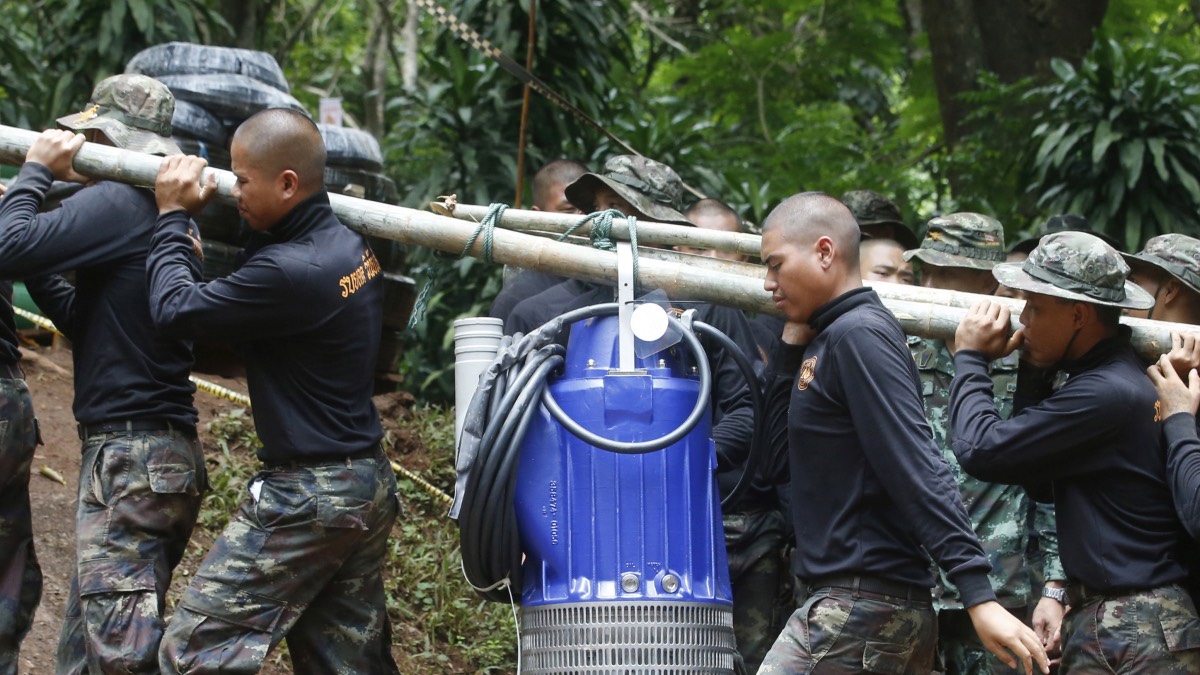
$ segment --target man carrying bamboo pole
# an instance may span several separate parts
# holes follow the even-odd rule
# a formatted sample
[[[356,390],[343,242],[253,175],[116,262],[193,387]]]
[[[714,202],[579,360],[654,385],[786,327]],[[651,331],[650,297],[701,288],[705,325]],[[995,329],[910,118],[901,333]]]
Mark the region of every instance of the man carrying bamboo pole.
[[[1056,641],[1064,610],[1065,576],[1058,558],[1053,506],[1034,504],[1021,486],[984,482],[964,473],[949,445],[948,413],[950,384],[954,376],[955,342],[909,337],[909,344],[921,379],[924,408],[936,444],[951,469],[972,526],[992,564],[989,578],[999,603],[1024,621],[1034,593],[1041,595],[1042,583],[1034,583],[1029,559],[1030,523],[1035,527],[1039,549],[1047,553],[1041,558],[1040,579],[1049,579],[1051,597],[1042,597],[1033,614],[1033,627],[1049,650]],[[990,270],[1005,259],[1003,226],[995,219],[976,213],[955,213],[930,220],[920,248],[905,253],[906,259],[920,261],[924,287],[989,295],[999,286]],[[947,675],[987,675],[1014,672],[989,653],[979,641],[954,584],[942,572],[935,593],[935,608],[938,612],[939,646]],[[1002,417],[1010,417],[1017,375],[1016,354],[989,363],[996,405]]]
[[[1143,288],[1153,296],[1155,303],[1149,310],[1126,310],[1125,315],[1155,320],[1200,325],[1200,241],[1187,235],[1171,233],[1151,238],[1139,253],[1122,255],[1130,267],[1129,280]]]
[[[948,466],[934,445],[919,398],[919,377],[899,324],[872,289],[862,287],[857,258],[860,231],[850,211],[836,199],[820,193],[802,193],[785,200],[767,218],[761,243],[767,274],[763,285],[788,320],[768,387],[768,428],[773,450],[789,458],[797,546],[794,561],[800,605],[768,655],[759,673],[931,672],[938,634],[929,591],[933,584],[926,550],[955,583],[982,644],[1007,664],[1031,672],[1034,661],[1047,673],[1046,654],[1036,635],[997,603],[987,576],[991,566],[971,528]]]
[[[1189,573],[1187,555],[1188,536],[1173,506],[1159,424],[1161,412],[1155,391],[1129,341],[1129,332],[1118,323],[1121,309],[1148,309],[1154,298],[1125,278],[1129,269],[1117,251],[1092,234],[1064,232],[1044,236],[1024,264],[1000,264],[992,271],[1000,283],[1027,291],[1020,332],[1011,335],[1009,310],[989,300],[972,307],[956,331],[956,376],[951,386],[950,420],[954,451],[965,471],[984,481],[1026,484],[1035,498],[1054,501],[1057,512],[1061,559],[1068,578],[1069,610],[1062,626],[1063,672],[1129,672],[1171,675],[1200,672],[1200,622],[1191,597],[1181,585]],[[996,409],[987,363],[1021,347],[1022,362],[1012,419],[1003,420]],[[1061,369],[1068,377],[1057,390],[1051,374]]]
[[[7,278],[47,275],[26,280],[33,299],[72,342],[75,379],[74,411],[83,447],[76,520],[76,559],[57,656],[57,673],[156,673],[166,591],[192,531],[207,482],[204,460],[195,429],[197,418],[189,376],[193,361],[190,344],[182,339],[159,337],[149,317],[145,262],[157,211],[152,192],[108,180],[86,187],[49,213],[37,213],[53,179],[86,182],[71,166],[86,133],[93,141],[153,154],[179,154],[170,137],[174,99],[163,84],[141,75],[118,75],[99,82],[86,109],[57,121],[68,130],[45,131],[30,147],[17,180],[0,205],[0,276]],[[74,286],[57,273],[75,270]]]
[[[540,168],[533,178],[533,204],[530,210],[582,215],[582,211],[568,200],[565,194],[565,187],[587,172],[586,166],[573,160],[559,158]],[[494,300],[489,311],[489,316],[505,320],[518,302],[565,281],[565,277],[537,270],[518,270],[511,277],[506,279],[501,290]],[[506,266],[506,277],[509,270]]]
[[[905,250],[901,244],[891,239],[863,239],[859,247],[861,277],[865,280],[875,280],[908,285],[916,285],[916,279],[912,264],[904,258]]]
[[[323,181],[326,152],[318,129],[309,118],[292,110],[272,109],[256,114],[239,127],[230,146],[238,210],[250,227],[271,237],[232,275],[204,284],[194,268],[186,215],[202,209],[216,183],[200,184],[204,159],[176,156],[164,161],[155,187],[159,214],[145,271],[150,280],[150,315],[165,336],[237,341],[244,350],[255,421],[263,446],[257,454],[265,466],[250,483],[247,497],[204,559],[180,601],[162,643],[159,664],[163,673],[257,673],[268,653],[286,636],[295,673],[395,673],[381,569],[398,504],[394,474],[379,442],[383,434],[371,394],[382,319],[380,267],[363,236],[348,229],[334,216]]]

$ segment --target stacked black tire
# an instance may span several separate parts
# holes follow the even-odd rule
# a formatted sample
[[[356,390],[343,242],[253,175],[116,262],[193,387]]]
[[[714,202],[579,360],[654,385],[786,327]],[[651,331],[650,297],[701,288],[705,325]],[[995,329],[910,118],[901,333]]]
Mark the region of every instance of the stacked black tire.
[[[165,83],[177,99],[173,124],[173,138],[183,152],[204,157],[212,167],[230,169],[229,142],[234,130],[249,116],[267,108],[287,108],[310,114],[290,92],[290,86],[273,55],[257,51],[174,42],[151,47],[135,55],[126,65],[126,72],[146,74]],[[395,205],[398,195],[393,181],[383,174],[383,157],[378,141],[368,132],[319,124],[328,155],[325,178],[328,191]],[[415,300],[415,282],[403,274],[406,268],[404,246],[385,238],[368,238],[384,272],[385,292],[384,331],[378,368],[384,381],[394,379],[395,366],[402,352],[400,334],[405,328]],[[235,207],[214,201],[195,218],[204,238],[204,277],[209,280],[233,273],[237,252],[246,242],[246,232]]]

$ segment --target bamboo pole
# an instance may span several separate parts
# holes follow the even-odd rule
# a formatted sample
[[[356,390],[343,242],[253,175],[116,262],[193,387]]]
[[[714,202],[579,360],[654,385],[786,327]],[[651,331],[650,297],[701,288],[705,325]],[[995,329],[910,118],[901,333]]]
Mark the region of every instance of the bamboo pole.
[[[761,248],[760,243],[761,237],[757,235],[700,229],[695,227],[637,220],[637,232],[639,243],[673,246],[681,245],[696,248],[735,252],[758,258]],[[581,216],[541,211],[527,211],[509,208],[503,215],[500,226],[514,231],[555,233],[561,234],[580,221]],[[452,217],[473,222],[480,222],[488,211],[488,207],[462,204],[455,204],[451,210]],[[624,219],[614,219],[613,235],[628,241],[628,227]],[[575,232],[586,235],[590,230],[590,222]]]
[[[328,196],[336,214],[348,227],[362,233],[457,254],[475,234],[476,226],[467,222],[422,211],[332,194]],[[639,263],[639,283],[645,288],[663,289],[670,297],[706,301],[755,312],[781,315],[762,285],[762,276],[721,272],[691,264],[680,264],[645,256]],[[493,261],[603,284],[615,285],[617,269],[616,254],[498,228],[493,236]],[[1001,302],[1013,309],[1014,328],[1023,303],[1009,299],[877,282],[871,284],[908,333],[925,337],[949,339],[968,308],[983,298]],[[152,188],[162,158],[86,142],[75,158],[74,167],[80,174]],[[1154,358],[1170,349],[1170,331],[1197,331],[1197,326],[1135,319],[1121,319],[1133,329],[1134,346],[1144,358]],[[19,165],[38,133],[0,125],[0,162]],[[217,198],[232,203],[233,174],[224,170],[206,169],[217,178]],[[467,253],[476,258],[484,258],[483,237],[478,237]]]

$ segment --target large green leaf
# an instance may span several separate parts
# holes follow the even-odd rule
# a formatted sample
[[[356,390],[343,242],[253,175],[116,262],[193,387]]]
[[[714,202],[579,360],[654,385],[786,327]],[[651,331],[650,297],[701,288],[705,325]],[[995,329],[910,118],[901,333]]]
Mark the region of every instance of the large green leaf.
[[[1104,119],[1097,124],[1093,138],[1093,143],[1091,159],[1094,164],[1100,164],[1104,156],[1111,144],[1121,140],[1122,134],[1113,130],[1109,120]]]
[[[1126,176],[1126,184],[1129,189],[1133,189],[1141,175],[1144,165],[1143,160],[1146,148],[1146,143],[1138,139],[1130,139],[1119,146],[1120,165]]]

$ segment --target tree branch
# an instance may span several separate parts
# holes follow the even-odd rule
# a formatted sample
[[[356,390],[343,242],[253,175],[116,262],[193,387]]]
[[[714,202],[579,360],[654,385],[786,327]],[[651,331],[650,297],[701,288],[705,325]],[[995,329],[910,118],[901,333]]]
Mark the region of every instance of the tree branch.
[[[313,0],[313,4],[306,10],[300,21],[295,23],[284,42],[276,51],[274,55],[276,60],[282,68],[286,62],[291,50],[305,30],[309,25],[323,4],[324,0]]]
[[[691,52],[685,46],[668,35],[657,26],[657,18],[652,15],[641,3],[635,0],[630,6],[633,11],[639,16],[649,31],[655,35],[665,43],[683,54],[690,56]]]

